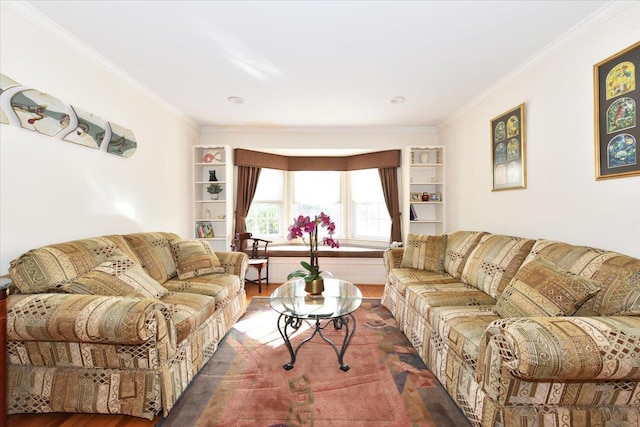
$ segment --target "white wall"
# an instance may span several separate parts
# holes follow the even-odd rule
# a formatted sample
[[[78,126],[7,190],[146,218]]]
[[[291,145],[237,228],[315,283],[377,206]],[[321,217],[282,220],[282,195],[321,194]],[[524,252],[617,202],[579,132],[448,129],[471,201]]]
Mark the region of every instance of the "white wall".
[[[25,18],[19,9],[8,7],[4,1],[1,5],[0,71],[23,85],[48,93],[67,103],[133,130],[138,143],[138,149],[132,157],[127,159],[52,138],[28,130],[6,125],[0,125],[0,274],[6,274],[10,261],[27,250],[46,244],[93,236],[157,230],[172,231],[185,236],[191,236],[190,212],[191,208],[191,146],[199,140],[199,129],[179,113],[103,64],[100,58],[90,58],[78,44],[63,37],[36,16]]]
[[[634,2],[631,6],[609,19],[603,19],[604,14],[586,25],[596,26],[583,33],[573,32],[571,41],[551,55],[531,62],[438,129],[440,142],[447,146],[448,230],[472,229],[535,238],[546,238],[618,251],[640,258],[640,176],[595,181],[593,65],[640,40],[640,2]],[[526,103],[526,132],[528,189],[492,192],[490,119],[522,103]]]
[[[280,149],[297,149],[301,150],[318,149],[346,150],[363,149],[374,151],[401,149],[409,145],[437,145],[438,138],[436,130],[432,128],[412,128],[363,127],[359,128],[256,128],[252,129],[232,128],[204,128],[202,132],[201,143],[206,145],[227,144],[234,148],[243,148],[251,150]]]

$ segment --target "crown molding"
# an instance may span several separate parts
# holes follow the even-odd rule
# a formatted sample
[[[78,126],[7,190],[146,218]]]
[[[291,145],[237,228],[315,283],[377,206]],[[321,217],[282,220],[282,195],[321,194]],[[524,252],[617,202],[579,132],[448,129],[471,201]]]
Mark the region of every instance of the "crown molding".
[[[535,55],[526,61],[492,85],[475,98],[470,101],[450,116],[437,125],[438,130],[446,127],[468,111],[482,103],[500,88],[519,78],[572,44],[598,26],[622,12],[638,1],[636,0],[613,0],[603,6],[552,42]]]
[[[437,133],[437,127],[405,126],[205,126],[201,128],[201,133],[309,133],[320,134],[339,133],[352,134],[381,133],[413,133],[420,132]]]
[[[161,97],[146,86],[109,60],[97,52],[75,36],[60,26],[38,10],[22,0],[18,1],[2,1],[0,6],[5,7],[18,14],[31,23],[74,50],[82,56],[111,74],[115,76],[126,84],[141,92],[148,97],[172,113],[175,114],[196,130],[200,130],[200,125],[194,120],[165,99]]]

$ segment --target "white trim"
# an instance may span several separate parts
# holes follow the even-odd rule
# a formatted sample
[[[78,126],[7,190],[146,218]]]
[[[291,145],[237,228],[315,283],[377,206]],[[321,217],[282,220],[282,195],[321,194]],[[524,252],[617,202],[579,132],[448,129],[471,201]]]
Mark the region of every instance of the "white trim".
[[[334,133],[360,134],[373,132],[377,133],[426,132],[437,133],[437,128],[429,126],[421,127],[416,126],[408,127],[380,126],[298,126],[292,126],[274,127],[264,126],[205,126],[200,129],[202,133],[277,133],[317,133],[321,134]]]
[[[139,90],[151,99],[182,119],[189,125],[198,130],[201,128],[197,122],[173,105],[109,60],[100,54],[68,31],[60,26],[38,10],[24,1],[2,1],[2,7],[6,7],[24,18],[47,33],[61,41],[81,55],[105,70],[114,75],[125,83]]]

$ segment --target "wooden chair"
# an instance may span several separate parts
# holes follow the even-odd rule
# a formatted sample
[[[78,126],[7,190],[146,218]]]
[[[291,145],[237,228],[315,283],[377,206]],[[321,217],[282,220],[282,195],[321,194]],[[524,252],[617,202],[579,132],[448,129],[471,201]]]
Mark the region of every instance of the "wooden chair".
[[[245,232],[243,233],[236,233],[233,241],[231,247],[233,251],[243,251],[247,253],[249,257],[249,267],[254,267],[257,271],[257,280],[245,279],[245,283],[250,283],[257,284],[259,288],[259,293],[261,293],[262,280],[265,279],[267,287],[269,286],[269,260],[268,245],[272,241],[252,237],[252,233]],[[263,268],[265,271],[265,277],[262,276]],[[250,250],[249,247],[248,241],[250,241]]]

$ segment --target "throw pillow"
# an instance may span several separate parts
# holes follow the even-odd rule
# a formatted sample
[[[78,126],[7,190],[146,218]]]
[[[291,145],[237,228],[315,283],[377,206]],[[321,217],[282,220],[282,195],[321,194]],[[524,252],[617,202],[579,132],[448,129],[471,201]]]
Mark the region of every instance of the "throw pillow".
[[[173,256],[177,266],[178,276],[178,280],[185,280],[191,278],[213,273],[222,273],[225,271],[216,255],[209,244],[203,240],[180,240],[171,242],[171,248]]]
[[[543,259],[535,259],[520,268],[499,298],[495,307],[495,311],[504,318],[517,317],[544,316],[571,316],[579,309],[581,305],[598,292],[601,287],[593,280],[573,274]]]
[[[412,268],[440,273],[444,273],[444,261],[447,239],[446,235],[433,236],[427,235],[409,234],[406,242],[401,265],[402,268]]]
[[[134,262],[126,256],[114,256],[85,274],[80,276],[73,281],[62,286],[64,292],[73,293],[115,296],[131,296],[145,298],[161,298],[169,291],[148,275],[141,265]]]

